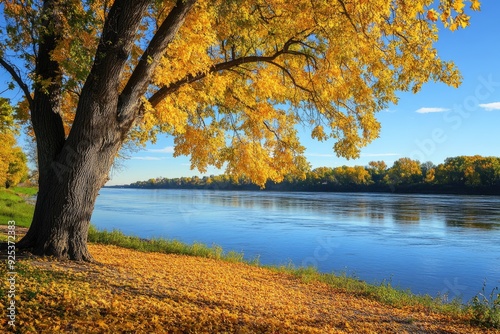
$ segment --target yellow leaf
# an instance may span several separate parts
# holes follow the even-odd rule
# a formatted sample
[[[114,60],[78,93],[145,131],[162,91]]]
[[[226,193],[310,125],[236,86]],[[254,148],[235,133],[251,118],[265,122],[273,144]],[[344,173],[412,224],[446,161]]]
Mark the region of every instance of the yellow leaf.
[[[462,13],[465,6],[465,3],[464,5],[463,0],[455,0],[453,4],[453,9],[458,13]]]
[[[433,9],[432,9],[427,12],[427,19],[429,19],[431,21],[436,22],[438,20],[439,16],[439,14]]]
[[[471,4],[470,7],[472,10],[479,11],[480,9],[480,5],[481,7],[479,0],[471,0]]]

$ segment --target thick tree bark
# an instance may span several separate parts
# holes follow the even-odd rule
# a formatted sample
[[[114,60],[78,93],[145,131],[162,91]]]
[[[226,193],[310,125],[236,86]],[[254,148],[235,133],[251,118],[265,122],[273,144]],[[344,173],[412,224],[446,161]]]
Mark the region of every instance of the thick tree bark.
[[[37,255],[51,255],[61,258],[90,261],[92,259],[87,247],[87,234],[91,216],[99,189],[104,185],[113,161],[121,145],[124,135],[117,121],[120,76],[132,47],[139,23],[148,5],[148,0],[129,1],[117,0],[111,9],[103,31],[94,65],[82,91],[71,132],[65,140],[62,124],[54,97],[58,91],[57,78],[59,76],[57,64],[51,61],[50,54],[57,45],[58,33],[50,32],[43,36],[37,61],[37,72],[43,78],[49,78],[54,84],[50,85],[48,91],[35,90],[32,123],[36,134],[39,162],[39,191],[32,224],[27,234],[17,245],[21,248],[29,248]],[[61,11],[56,7],[61,3],[49,0],[44,3],[45,15],[50,21]]]
[[[91,217],[99,190],[107,180],[107,176],[116,154],[121,144],[119,132],[115,131],[113,136],[108,130],[106,144],[83,137],[79,140],[65,145],[59,159],[53,163],[50,171],[46,176],[46,180],[41,181],[32,225],[27,234],[19,244],[20,247],[28,247],[36,255],[50,255],[60,258],[66,258],[77,260],[91,261],[92,258],[87,248],[87,235]]]
[[[99,190],[107,181],[110,168],[128,132],[139,115],[141,107],[139,98],[145,93],[159,59],[181,26],[196,0],[178,0],[151,42],[124,90],[120,92],[121,77],[131,51],[139,25],[150,0],[116,0],[110,10],[103,29],[93,66],[82,90],[71,131],[68,137],[64,138],[63,123],[58,111],[58,94],[61,88],[58,64],[52,61],[50,55],[57,45],[59,36],[54,32],[42,36],[37,63],[37,74],[43,79],[51,81],[52,85],[35,90],[32,112],[32,123],[36,134],[39,163],[39,191],[32,224],[27,234],[17,245],[21,248],[28,248],[38,255],[49,255],[76,260],[93,261],[87,247],[87,236],[91,217]],[[59,1],[46,0],[44,4],[45,17],[50,21],[57,21]],[[150,58],[155,59],[153,63],[147,62]]]

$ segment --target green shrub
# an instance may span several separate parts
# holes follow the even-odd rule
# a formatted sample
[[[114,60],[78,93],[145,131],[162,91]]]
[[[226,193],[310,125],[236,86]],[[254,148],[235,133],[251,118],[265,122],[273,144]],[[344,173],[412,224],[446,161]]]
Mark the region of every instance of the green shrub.
[[[485,327],[496,328],[500,328],[500,297],[499,288],[496,286],[488,296],[485,293],[485,285],[483,285],[482,293],[480,293],[473,298],[471,305],[473,316],[473,322],[480,325]]]

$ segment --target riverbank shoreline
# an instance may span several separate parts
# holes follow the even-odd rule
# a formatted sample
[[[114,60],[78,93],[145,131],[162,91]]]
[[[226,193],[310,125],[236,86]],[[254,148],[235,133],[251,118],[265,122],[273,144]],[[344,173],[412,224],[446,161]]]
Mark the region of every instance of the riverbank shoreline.
[[[168,328],[167,332],[203,332],[201,325],[220,331],[239,333],[362,333],[439,333],[445,331],[452,333],[499,333],[499,331],[475,324],[474,309],[463,306],[442,304],[436,300],[393,289],[389,286],[375,287],[357,279],[318,273],[314,268],[265,267],[256,263],[245,263],[237,253],[224,253],[221,249],[199,245],[188,245],[173,241],[126,236],[119,232],[98,231],[91,227],[89,248],[95,260],[94,264],[28,256],[17,263],[19,269],[19,298],[23,301],[24,313],[44,318],[32,325],[33,320],[22,315],[17,320],[27,331],[54,330],[64,328],[74,330],[83,329],[91,321],[85,317],[92,313],[92,322],[99,324],[95,331],[124,331],[131,328],[155,330]],[[146,319],[135,319],[129,311],[135,308],[135,302],[156,308],[157,314],[149,314],[157,321],[153,327]],[[59,301],[59,307],[65,310],[60,317],[50,312],[60,293],[79,298],[77,311],[72,311],[71,300]],[[168,314],[172,309],[170,304],[185,299],[189,300],[188,305],[184,305],[170,317],[181,317],[180,321],[172,323]],[[166,291],[177,291],[188,289],[187,295],[174,296],[152,293],[150,288]],[[263,315],[258,312],[273,297],[275,305]],[[111,299],[123,303],[117,312],[118,303],[102,305],[103,301]],[[260,292],[248,293],[247,287],[259,285]],[[84,286],[84,290],[70,287],[75,281]],[[249,303],[258,305],[250,311],[242,311]],[[100,304],[99,309],[106,315],[96,316],[95,306]],[[214,293],[215,284],[225,292]],[[299,299],[291,301],[289,296],[299,294]],[[116,318],[129,319],[126,326]],[[342,309],[340,314],[327,312]],[[277,282],[284,282],[282,286],[274,287]],[[37,298],[35,303],[32,295],[35,290]],[[48,292],[46,286],[53,286]],[[226,285],[220,286],[222,279]],[[190,316],[182,316],[184,311]],[[114,287],[111,293],[108,286]],[[140,309],[133,312],[146,312]]]
[[[97,316],[96,305],[107,299],[121,298],[124,304],[121,309],[128,310],[134,308],[134,298],[143,297],[135,301],[155,307],[151,303],[170,304],[189,297],[197,301],[178,311],[189,315],[169,314],[183,319],[174,323],[158,314],[171,312],[160,307],[152,317],[158,318],[160,326],[167,326],[170,332],[203,331],[204,328],[190,327],[194,323],[201,323],[221,331],[245,333],[265,333],[285,331],[291,333],[317,333],[424,332],[455,332],[482,333],[499,332],[474,325],[479,319],[475,314],[476,309],[462,305],[447,305],[429,297],[415,296],[408,292],[399,291],[387,285],[377,287],[353,278],[323,274],[312,268],[267,267],[254,263],[245,263],[242,255],[234,252],[224,253],[220,247],[209,247],[199,244],[189,245],[174,241],[126,236],[120,232],[98,231],[92,227],[89,236],[89,247],[97,263],[90,264],[33,257],[29,257],[19,262],[21,284],[19,296],[30,317],[18,318],[27,326],[35,319],[39,319],[35,328],[53,331],[58,328],[79,328],[92,321],[99,323],[101,331],[123,331],[129,328],[116,323],[123,314],[114,312],[113,305],[104,305],[104,314],[113,313],[113,317]],[[191,291],[188,295],[164,296],[158,300],[143,284],[153,286],[162,285],[161,281],[172,279],[159,262],[170,268],[178,257],[184,259],[176,264],[181,272],[176,274],[185,284],[199,286],[199,277],[213,277],[214,281],[209,282],[209,287],[221,278],[222,267],[241,266],[246,270],[241,282],[235,281],[238,276],[235,272],[227,272],[227,288],[236,283],[240,290],[232,292],[239,296],[251,296],[251,302],[261,305],[250,311],[244,311],[246,300],[240,300],[230,305],[226,303],[235,296],[222,294],[201,301],[197,291]],[[301,283],[299,291],[302,296],[307,296],[311,287],[321,286],[328,295],[335,296],[324,302],[320,311],[314,306],[319,296],[306,300],[298,312],[286,310],[301,303],[298,299],[291,305],[287,299],[273,307],[285,310],[281,316],[271,313],[258,313],[263,306],[253,298],[273,299],[273,294],[261,297],[247,292],[246,285],[253,273],[267,273],[256,280],[268,294],[271,288],[266,284],[285,277],[288,283],[279,289],[285,297],[296,292],[296,284]],[[54,303],[62,292],[72,295],[89,296],[78,302],[81,307],[73,314],[72,305],[60,306],[68,309],[64,318],[54,318]],[[126,312],[130,325],[155,330]],[[326,313],[323,309],[335,309],[341,307],[337,303],[347,310],[339,316]],[[190,273],[191,261],[203,264],[204,271]],[[85,285],[89,290],[82,291],[66,287],[76,281]],[[128,270],[134,261],[142,263],[136,265],[140,273],[131,275]],[[164,285],[160,290],[185,289],[185,285],[174,287]],[[19,238],[27,228],[17,227],[16,233]],[[90,320],[81,314],[84,308],[88,314],[93,314]],[[113,252],[117,252],[113,263],[107,256]],[[108,278],[106,268],[117,270]],[[294,319],[305,311],[312,312],[310,316],[303,315],[298,319]],[[116,291],[109,295],[108,286],[114,286]],[[127,293],[131,289],[138,293],[131,296]],[[106,285],[93,284],[102,280]],[[89,291],[97,292],[97,297],[91,295]],[[204,318],[208,307],[209,319]],[[482,325],[492,326],[483,320]],[[46,292],[48,285],[54,287]],[[216,308],[214,312],[211,308],[212,303]],[[367,314],[366,308],[374,311]],[[200,303],[205,306],[199,310]]]
[[[125,331],[182,333],[206,332],[249,333],[487,333],[498,333],[497,330],[473,326],[468,312],[458,315],[444,314],[422,306],[393,307],[362,295],[335,288],[325,283],[312,280],[308,282],[291,274],[241,263],[203,257],[140,251],[109,245],[90,243],[89,247],[96,263],[83,263],[37,258],[24,260],[19,263],[20,275],[16,278],[21,304],[16,323],[27,332],[53,331],[121,332]],[[1,326],[7,326],[3,318]]]

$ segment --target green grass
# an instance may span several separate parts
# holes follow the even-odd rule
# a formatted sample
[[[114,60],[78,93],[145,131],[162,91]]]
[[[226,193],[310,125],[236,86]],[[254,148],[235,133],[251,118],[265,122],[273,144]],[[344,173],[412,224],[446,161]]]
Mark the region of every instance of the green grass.
[[[485,283],[483,286],[482,292],[474,297],[470,306],[473,314],[473,318],[475,323],[486,327],[496,328],[500,328],[500,294],[499,289],[500,288],[496,287],[488,294],[485,292]]]
[[[306,282],[317,281],[323,282],[347,293],[364,296],[397,307],[422,307],[434,311],[457,315],[472,314],[473,321],[476,325],[493,328],[500,328],[500,294],[498,294],[498,288],[485,298],[485,292],[479,294],[467,305],[462,304],[459,300],[455,300],[450,303],[443,302],[442,299],[429,296],[416,295],[407,290],[403,290],[392,287],[390,283],[384,281],[379,285],[369,284],[347,274],[321,273],[314,267],[296,267],[291,264],[282,266],[265,266],[272,270],[293,275]],[[200,243],[186,244],[176,240],[169,240],[158,238],[148,240],[133,236],[128,236],[117,230],[109,231],[100,231],[91,225],[88,237],[89,242],[112,245],[147,252],[156,252],[186,255],[218,259],[233,262],[243,262],[260,267],[258,258],[251,261],[245,260],[242,253],[230,251],[226,253],[220,246],[214,245],[210,247]],[[16,225],[29,227],[34,210],[34,206],[25,202],[26,198],[36,194],[37,188],[27,188],[17,187],[8,189],[0,189],[0,224],[6,225],[9,220],[16,220]]]
[[[414,294],[409,290],[404,290],[393,287],[390,283],[385,281],[379,284],[370,284],[355,277],[347,275],[346,273],[321,273],[314,267],[296,267],[290,265],[275,267],[271,266],[270,269],[291,274],[306,282],[315,281],[319,281],[350,294],[367,297],[381,302],[382,303],[401,308],[406,307],[423,307],[429,310],[448,314],[459,315],[469,312],[467,307],[458,298],[449,303],[443,302],[442,298]]]
[[[30,197],[36,195],[38,192],[38,188],[36,187],[22,187],[16,186],[18,187],[14,187],[8,188],[18,194],[22,194]]]
[[[160,238],[148,239],[144,239],[134,236],[128,236],[117,230],[109,231],[99,231],[93,225],[89,229],[88,242],[113,245],[145,252],[157,252],[173,254],[178,254],[203,257],[208,258],[221,259],[232,262],[244,262],[243,254],[232,251],[225,253],[220,246],[214,245],[211,247],[201,243],[186,244],[176,240],[169,240]]]
[[[26,199],[36,194],[38,188],[30,187],[16,187],[8,189],[0,188],[0,224],[6,225],[9,221],[14,220],[17,226],[26,227],[30,226],[34,211],[34,206],[26,202]]]

